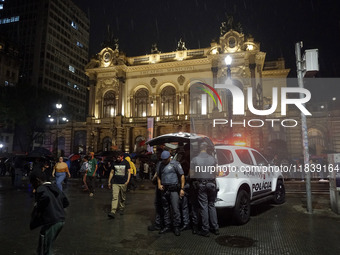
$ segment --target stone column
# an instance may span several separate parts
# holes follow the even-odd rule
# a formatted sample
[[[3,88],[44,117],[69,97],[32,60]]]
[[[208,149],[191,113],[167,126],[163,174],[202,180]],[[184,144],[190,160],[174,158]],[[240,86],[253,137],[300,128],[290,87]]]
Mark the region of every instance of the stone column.
[[[215,89],[215,84],[217,84],[217,78],[218,70],[219,70],[218,66],[215,66],[211,67],[211,70],[213,74],[213,86]],[[216,111],[218,111],[218,106],[217,108],[214,104],[213,107],[213,112]],[[207,111],[207,113],[211,112],[211,109],[208,108]],[[215,94],[213,94],[216,101],[217,100],[219,99],[217,99]],[[217,90],[220,95],[220,90],[219,89]],[[209,104],[208,105],[209,107]]]
[[[124,134],[125,132],[125,141],[124,143],[125,147],[124,145],[124,150],[128,152],[133,152],[129,150],[131,149],[130,142],[130,132],[131,128],[129,127],[125,127]]]
[[[158,95],[156,95],[156,103],[153,104],[156,105],[157,109],[156,107],[156,116],[160,116],[162,104],[161,106],[161,97]]]
[[[89,96],[89,109],[88,107],[89,116],[94,117],[95,115],[95,107],[96,89],[96,79],[90,79],[89,84],[90,82],[89,92],[88,90]]]
[[[117,116],[115,119],[116,124],[115,122],[115,124],[117,129],[117,136],[116,145],[117,145],[119,150],[123,150],[125,148],[121,147],[123,146],[123,137],[124,131],[122,125],[122,116]]]
[[[251,77],[250,76],[251,80],[252,92],[253,104],[255,108],[257,108],[257,104],[256,101],[257,103],[256,90],[256,78],[255,73],[256,63],[250,63],[249,66]]]
[[[125,89],[124,83],[125,85],[125,79],[123,78],[119,78],[118,81],[118,94],[119,92],[118,97],[119,95],[118,104],[118,110],[117,115],[122,115],[123,111],[124,103],[125,93],[124,89]]]

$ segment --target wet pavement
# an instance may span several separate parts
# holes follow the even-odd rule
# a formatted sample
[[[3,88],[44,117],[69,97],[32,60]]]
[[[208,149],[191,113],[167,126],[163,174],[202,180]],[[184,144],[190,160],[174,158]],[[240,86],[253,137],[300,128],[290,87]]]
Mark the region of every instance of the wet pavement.
[[[127,194],[126,210],[124,215],[117,215],[115,219],[109,219],[106,213],[110,210],[111,198],[111,191],[107,189],[98,187],[93,198],[81,191],[80,180],[69,180],[65,192],[70,201],[70,206],[67,210],[67,218],[64,228],[55,243],[54,254],[59,255],[98,255],[121,254],[250,254],[309,254],[340,254],[340,216],[332,212],[329,208],[329,194],[313,195],[314,210],[312,215],[306,213],[306,199],[303,194],[293,193],[287,193],[287,203],[278,206],[267,203],[262,205],[252,206],[252,219],[244,226],[235,226],[230,219],[230,210],[219,210],[220,235],[216,236],[212,234],[208,237],[193,235],[190,230],[182,232],[180,237],[176,237],[172,232],[161,235],[147,230],[147,226],[151,224],[154,216],[154,209],[153,205],[154,195],[153,185],[149,182],[139,183],[140,188]],[[0,255],[12,254],[27,255],[34,254],[38,239],[39,229],[29,231],[29,225],[30,216],[34,199],[28,186],[19,191],[11,187],[9,177],[0,177]]]

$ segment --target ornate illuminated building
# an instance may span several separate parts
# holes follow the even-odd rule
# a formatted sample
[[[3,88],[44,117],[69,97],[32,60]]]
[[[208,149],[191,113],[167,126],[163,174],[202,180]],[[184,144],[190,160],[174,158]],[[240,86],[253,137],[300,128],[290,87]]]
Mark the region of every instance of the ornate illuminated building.
[[[210,47],[190,50],[186,48],[184,42],[180,41],[176,51],[164,53],[159,52],[156,45],[152,46],[151,54],[143,56],[127,57],[120,51],[118,43],[113,47],[105,47],[84,67],[90,81],[89,90],[89,115],[86,122],[71,122],[67,124],[52,127],[45,135],[45,147],[55,150],[56,135],[60,137],[58,148],[67,155],[75,152],[104,151],[119,149],[131,152],[146,149],[145,142],[148,138],[168,133],[181,131],[201,133],[209,136],[217,143],[232,143],[239,142],[258,149],[268,154],[278,151],[283,155],[291,158],[300,156],[302,152],[300,114],[295,107],[287,107],[287,115],[282,115],[280,89],[287,86],[287,76],[290,70],[285,68],[284,60],[265,62],[265,53],[260,50],[260,44],[234,30],[222,31],[218,42],[212,42]],[[278,88],[278,105],[269,116],[259,116],[253,113],[247,100],[243,103],[245,107],[243,116],[236,116],[231,113],[232,97],[223,89],[217,89],[216,84],[225,84],[229,82],[240,88],[247,99],[248,88],[252,88],[252,107],[261,110],[273,109],[273,87]],[[327,128],[332,125],[326,122],[325,118],[308,119],[311,146],[317,148],[319,153],[324,148],[339,150],[339,142],[330,145]],[[198,84],[205,84],[216,88],[217,92],[215,96],[205,98],[200,94],[193,94],[191,89]],[[217,93],[222,100],[218,105],[214,103]],[[213,125],[214,119],[222,120],[222,125]],[[225,62],[226,56],[231,56],[231,63]],[[237,123],[231,128],[226,122]]]
[[[85,70],[90,80],[89,116],[86,123],[75,122],[66,124],[58,135],[65,138],[65,144],[59,144],[58,148],[64,150],[66,155],[73,152],[94,150],[99,152],[116,148],[128,151],[133,151],[145,148],[144,143],[148,136],[147,120],[153,120],[153,137],[166,133],[182,131],[193,132],[193,118],[195,122],[195,132],[208,135],[217,142],[229,142],[239,137],[248,145],[259,148],[267,144],[272,139],[285,139],[285,134],[282,127],[271,127],[259,128],[255,130],[241,125],[233,128],[232,134],[229,125],[223,125],[213,128],[212,119],[230,119],[232,115],[228,115],[228,95],[224,89],[216,89],[223,102],[216,107],[210,97],[207,101],[206,115],[202,113],[200,109],[201,102],[199,98],[190,98],[190,89],[193,85],[201,83],[210,84],[225,83],[228,75],[234,84],[245,92],[250,86],[253,90],[253,105],[258,109],[265,109],[271,106],[272,87],[285,87],[289,69],[286,69],[283,58],[272,62],[265,62],[265,53],[260,50],[260,44],[254,41],[252,37],[246,38],[243,34],[231,29],[227,32],[221,30],[221,35],[218,42],[212,42],[210,47],[190,50],[185,47],[185,43],[180,41],[175,52],[160,53],[157,48],[157,44],[152,46],[151,54],[137,57],[126,57],[119,49],[119,45],[104,48],[86,65]],[[48,147],[52,149],[55,135],[52,130],[47,136],[47,140],[51,141]],[[280,103],[271,117],[280,118]],[[232,57],[231,65],[226,65],[225,60],[227,55]],[[245,110],[247,121],[251,117],[247,106]],[[206,119],[212,120],[206,125]]]

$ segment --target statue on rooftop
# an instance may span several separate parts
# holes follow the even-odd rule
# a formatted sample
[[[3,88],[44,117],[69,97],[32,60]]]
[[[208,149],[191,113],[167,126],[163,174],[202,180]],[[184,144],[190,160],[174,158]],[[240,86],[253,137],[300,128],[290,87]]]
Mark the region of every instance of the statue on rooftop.
[[[178,51],[187,50],[187,48],[185,46],[185,42],[182,41],[182,39],[181,37],[178,43],[176,51],[177,50]]]
[[[157,43],[153,43],[151,47],[151,54],[157,54],[161,52],[158,50]]]

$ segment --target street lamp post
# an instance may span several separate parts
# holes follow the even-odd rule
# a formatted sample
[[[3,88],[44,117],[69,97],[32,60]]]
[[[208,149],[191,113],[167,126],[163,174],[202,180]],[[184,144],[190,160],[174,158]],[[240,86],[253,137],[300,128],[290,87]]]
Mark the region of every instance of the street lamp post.
[[[56,110],[50,115],[48,116],[51,123],[52,122],[56,121],[56,157],[58,157],[59,137],[59,129],[60,119],[65,122],[68,122],[68,119],[63,115],[65,114],[62,110],[62,104],[60,103],[58,103],[54,106],[56,106]],[[55,117],[55,118],[53,117],[54,115]]]
[[[228,114],[229,132],[229,142],[230,144],[230,140],[233,138],[233,131],[231,123],[232,119],[232,98],[231,93],[228,89],[227,93],[227,97],[228,105],[227,103],[228,110]],[[232,83],[231,76],[231,69],[232,57],[229,55],[228,54],[225,58],[225,62],[227,67],[227,76],[226,83]]]

